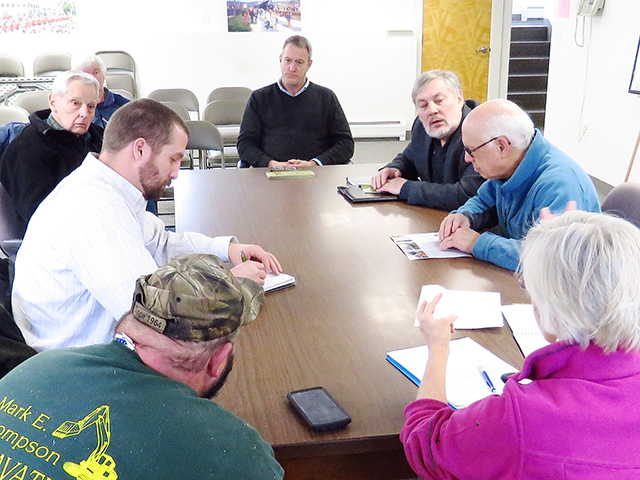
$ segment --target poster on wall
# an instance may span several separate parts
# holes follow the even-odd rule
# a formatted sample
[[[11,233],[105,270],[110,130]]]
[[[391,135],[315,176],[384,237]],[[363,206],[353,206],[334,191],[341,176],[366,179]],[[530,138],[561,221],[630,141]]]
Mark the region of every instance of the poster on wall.
[[[637,94],[640,95],[640,68],[638,64],[638,57],[640,50],[640,39],[638,45],[636,52],[636,57],[634,63],[629,90],[629,93]]]
[[[64,34],[76,32],[76,6],[74,0],[40,0],[36,3],[18,2],[0,2],[0,34],[36,34],[45,33]]]
[[[228,32],[299,32],[301,28],[300,0],[279,1],[275,0],[258,0],[241,2],[237,1],[227,1]]]

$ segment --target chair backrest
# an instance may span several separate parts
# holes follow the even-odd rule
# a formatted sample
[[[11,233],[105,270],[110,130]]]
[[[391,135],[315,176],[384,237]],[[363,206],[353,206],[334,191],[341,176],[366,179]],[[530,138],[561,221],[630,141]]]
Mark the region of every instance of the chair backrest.
[[[107,73],[105,76],[106,82],[106,86],[111,90],[115,89],[118,90],[124,90],[128,92],[131,96],[135,97],[137,94],[137,88],[135,80],[132,76],[127,74],[111,73]]]
[[[24,77],[24,67],[20,59],[16,57],[10,55],[4,54],[0,54],[0,77]]]
[[[168,107],[180,116],[181,119],[186,122],[191,120],[190,117],[189,113],[186,108],[182,105],[175,102],[159,102],[162,103]]]
[[[54,76],[59,73],[67,71],[71,69],[71,54],[64,52],[46,52],[48,53],[43,53],[37,56],[33,64],[33,72],[34,76]]]
[[[135,98],[132,93],[126,90],[122,89],[114,88],[116,89],[108,89],[112,92],[123,96],[129,100],[134,100]]]
[[[240,125],[246,104],[246,100],[214,100],[205,107],[203,114],[203,120],[208,121],[218,126],[221,125]]]
[[[50,92],[46,91],[28,91],[30,92],[25,92],[15,97],[14,105],[24,109],[30,113],[49,108],[48,100]]]
[[[197,118],[200,119],[199,112],[199,103],[197,98],[194,93],[187,89],[175,88],[177,89],[160,89],[152,91],[147,97],[160,102],[174,102],[182,105],[190,112],[196,112]]]
[[[252,92],[251,88],[245,87],[220,87],[215,89],[208,95],[206,105],[216,100],[243,100],[247,102]]]
[[[189,134],[189,139],[186,149],[192,149],[221,150],[223,147],[221,136],[216,126],[206,121],[187,121],[186,123]]]
[[[602,211],[625,219],[629,221],[640,228],[640,184],[628,182],[630,183],[623,183],[613,188],[606,197],[602,203]]]
[[[0,125],[4,125],[11,122],[18,122],[29,123],[29,112],[23,108],[18,106],[0,106]]]
[[[94,54],[102,59],[107,69],[107,72],[128,72],[135,75],[136,69],[135,62],[132,56],[126,52],[122,51],[100,51]]]
[[[200,154],[200,168],[207,168],[212,165],[209,164],[209,157],[208,150],[214,150],[220,152],[215,156],[219,156],[221,160],[221,165],[224,169],[225,164],[224,151],[224,146],[222,137],[215,125],[205,121],[187,121],[186,124],[189,134],[189,140],[186,148],[189,150],[199,150]]]

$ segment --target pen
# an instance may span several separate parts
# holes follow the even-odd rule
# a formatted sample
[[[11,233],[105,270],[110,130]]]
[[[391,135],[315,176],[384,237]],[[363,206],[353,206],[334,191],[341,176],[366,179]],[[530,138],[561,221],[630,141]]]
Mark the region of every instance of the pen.
[[[248,259],[244,251],[242,249],[241,252],[241,260],[243,263],[247,261]]]
[[[487,387],[491,392],[495,394],[496,392],[495,386],[493,384],[489,376],[482,366],[478,364],[478,369]]]

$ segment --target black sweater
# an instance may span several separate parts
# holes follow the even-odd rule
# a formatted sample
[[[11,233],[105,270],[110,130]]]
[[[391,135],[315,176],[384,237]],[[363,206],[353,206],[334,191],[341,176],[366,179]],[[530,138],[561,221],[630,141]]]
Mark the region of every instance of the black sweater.
[[[276,82],[253,92],[245,109],[237,145],[240,159],[255,167],[267,167],[269,160],[287,161],[291,159],[309,160],[317,158],[325,165],[344,164],[353,156],[354,144],[345,115],[335,94],[329,89],[310,83],[307,89],[296,97],[292,97],[282,92]]]

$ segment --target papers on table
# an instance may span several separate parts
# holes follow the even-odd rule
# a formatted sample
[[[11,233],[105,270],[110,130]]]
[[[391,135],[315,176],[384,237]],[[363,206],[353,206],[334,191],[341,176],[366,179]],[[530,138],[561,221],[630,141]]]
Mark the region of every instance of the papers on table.
[[[355,186],[359,187],[364,193],[371,194],[378,192],[372,187],[371,182],[371,176],[361,177],[350,177],[346,177],[346,182],[347,186]]]
[[[349,186],[359,186],[363,188],[363,189],[366,187],[371,188],[371,180],[372,176],[365,176],[359,177],[349,176],[347,177],[346,178],[346,184]]]
[[[401,235],[389,235],[394,242],[410,260],[416,260],[434,258],[445,258],[470,257],[471,255],[456,249],[449,249],[443,251],[439,250],[440,243],[437,232],[433,233],[428,233]]]
[[[265,174],[268,179],[276,179],[299,178],[311,178],[315,176],[315,172],[311,170],[302,170],[295,169],[291,170],[280,170],[266,171]]]
[[[504,385],[501,379],[501,374],[514,372],[516,369],[469,338],[463,338],[450,341],[450,352],[446,369],[446,393],[449,404],[455,408],[461,408],[485,397],[492,393],[480,372],[480,368],[486,372],[495,388],[496,394],[502,394]],[[424,374],[428,355],[428,347],[425,345],[416,347],[388,352],[387,360],[395,366],[413,382],[418,386]]]
[[[275,275],[271,273],[266,275],[265,282],[263,286],[265,293],[295,285],[296,281],[295,277],[284,273],[279,274],[281,275]]]
[[[445,317],[452,314],[457,314],[458,318],[453,325],[457,329],[473,329],[502,327],[504,323],[501,308],[501,296],[499,292],[483,292],[448,290],[439,285],[424,285],[422,287],[417,310],[424,301],[430,302],[438,293],[444,293],[434,312],[434,318]],[[420,326],[416,315],[415,326]]]
[[[515,339],[522,352],[525,357],[534,351],[550,344],[544,337],[535,318],[533,311],[533,306],[528,304],[515,304],[513,305],[506,305],[502,307],[502,311],[513,333]]]

